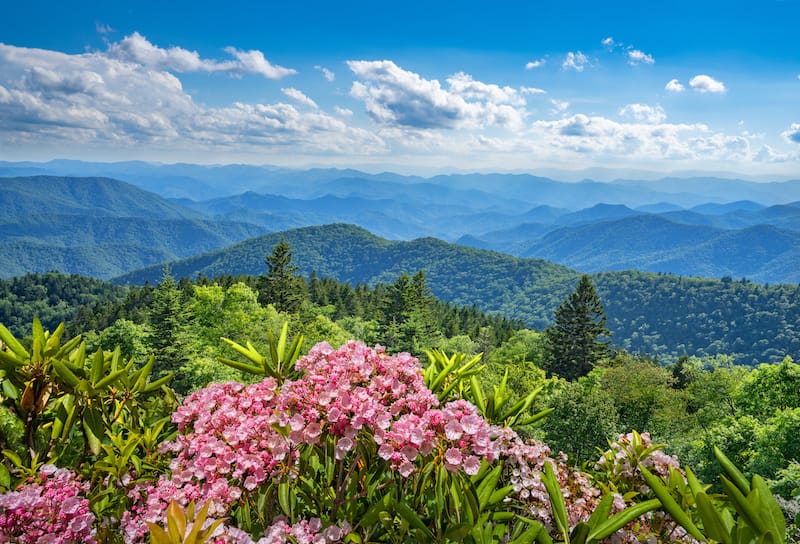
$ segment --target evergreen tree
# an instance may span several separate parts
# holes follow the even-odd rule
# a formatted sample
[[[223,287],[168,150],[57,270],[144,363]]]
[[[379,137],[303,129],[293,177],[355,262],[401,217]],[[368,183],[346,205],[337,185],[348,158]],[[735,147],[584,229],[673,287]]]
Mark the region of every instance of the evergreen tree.
[[[148,315],[148,320],[151,332],[147,342],[155,355],[155,374],[161,375],[171,372],[176,372],[176,378],[172,385],[179,388],[180,376],[180,369],[187,359],[185,336],[185,304],[183,294],[175,282],[168,266],[163,273],[162,280],[152,293],[152,301]]]
[[[583,275],[573,293],[559,306],[554,315],[555,323],[545,331],[548,342],[548,356],[546,367],[549,372],[570,380],[574,380],[589,373],[598,362],[609,354],[608,348],[610,332],[606,327],[606,318],[602,304],[588,275]]]
[[[263,277],[259,287],[259,301],[262,305],[271,304],[280,312],[297,313],[304,299],[305,280],[296,274],[298,267],[292,264],[292,254],[290,244],[282,237],[274,248],[272,254],[265,258],[268,269],[267,275]]]

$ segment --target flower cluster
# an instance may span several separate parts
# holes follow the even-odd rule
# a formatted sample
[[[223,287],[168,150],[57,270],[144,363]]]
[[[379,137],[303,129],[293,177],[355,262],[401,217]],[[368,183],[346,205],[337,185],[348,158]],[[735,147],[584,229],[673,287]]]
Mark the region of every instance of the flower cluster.
[[[130,493],[134,504],[122,519],[128,542],[140,541],[146,534],[145,522],[162,523],[169,502],[174,500],[184,507],[191,501],[209,504],[209,519],[225,516],[239,500],[271,479],[294,478],[300,451],[327,438],[333,439],[335,459],[343,461],[360,440],[374,441],[379,447],[379,455],[404,477],[410,476],[417,468],[418,457],[431,455],[451,471],[463,470],[468,474],[477,474],[483,459],[491,461],[499,457],[500,451],[494,440],[497,431],[480,416],[473,405],[461,399],[440,408],[438,397],[426,387],[418,360],[407,354],[389,356],[382,347],[370,348],[359,342],[350,342],[336,350],[323,341],[296,363],[299,379],[286,381],[281,387],[272,377],[250,386],[233,383],[212,385],[189,396],[172,417],[180,432],[178,437],[161,448],[174,456],[170,466],[171,475],[162,476],[158,482],[138,484]]]
[[[289,525],[286,521],[281,519],[272,524],[266,531],[264,536],[255,544],[287,544],[295,542],[299,544],[330,544],[341,542],[343,537],[350,531],[350,526],[345,521],[342,526],[332,525],[323,529],[320,518],[313,518],[309,520],[303,520],[293,525]]]
[[[378,429],[375,433],[375,440],[380,446],[378,453],[383,459],[390,461],[392,468],[399,471],[404,477],[408,477],[415,469],[414,462],[419,454],[424,457],[435,451],[446,468],[452,472],[462,469],[469,475],[477,474],[481,464],[481,458],[490,462],[500,456],[499,444],[494,440],[500,431],[487,423],[478,413],[474,405],[460,399],[449,403],[441,409],[429,409],[421,415],[407,414],[398,419],[388,431]]]
[[[0,542],[69,544],[86,543],[93,544],[95,533],[93,526],[95,517],[89,508],[88,500],[85,495],[89,488],[88,482],[83,482],[71,471],[51,465],[45,465],[40,468],[38,475],[17,490],[0,495]]]
[[[512,430],[508,430],[504,439],[505,447],[504,452],[510,469],[509,478],[517,499],[527,507],[530,515],[541,522],[549,530],[553,529],[552,511],[548,494],[542,478],[546,463],[550,463],[556,476],[564,498],[570,525],[574,525],[589,518],[601,499],[601,491],[592,485],[589,475],[569,467],[566,457],[563,453],[556,458],[550,457],[551,449],[541,442],[531,440],[524,443]],[[624,507],[623,503],[615,505],[620,509]]]

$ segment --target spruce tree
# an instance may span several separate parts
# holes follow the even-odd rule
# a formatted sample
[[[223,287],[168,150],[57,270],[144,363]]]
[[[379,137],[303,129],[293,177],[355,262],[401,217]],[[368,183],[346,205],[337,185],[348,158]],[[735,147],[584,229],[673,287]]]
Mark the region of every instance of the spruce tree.
[[[174,280],[169,267],[165,267],[161,281],[152,293],[152,301],[147,317],[151,332],[148,339],[148,346],[153,352],[155,356],[155,375],[159,376],[171,372],[176,373],[175,387],[180,380],[180,368],[187,360],[185,336],[185,308],[183,294]]]
[[[305,281],[296,274],[298,267],[292,264],[292,254],[290,244],[282,237],[274,248],[272,254],[265,258],[268,269],[267,275],[262,277],[259,287],[259,301],[262,305],[271,304],[280,312],[296,313],[300,308],[304,299]]]
[[[570,380],[574,380],[589,373],[598,362],[609,354],[608,348],[610,332],[606,327],[606,318],[602,304],[589,277],[583,274],[573,293],[559,306],[554,315],[554,324],[545,330],[548,343],[548,357],[545,368],[551,373]]]

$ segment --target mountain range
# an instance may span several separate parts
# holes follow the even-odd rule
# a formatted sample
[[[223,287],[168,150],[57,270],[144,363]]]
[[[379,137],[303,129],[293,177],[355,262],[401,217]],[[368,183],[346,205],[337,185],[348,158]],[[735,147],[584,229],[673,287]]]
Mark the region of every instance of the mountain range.
[[[282,236],[291,243],[299,270],[353,283],[393,282],[399,274],[424,269],[434,294],[442,300],[501,313],[538,329],[548,324],[556,307],[569,294],[581,272],[591,272],[607,305],[610,326],[622,347],[666,357],[690,354],[737,353],[749,363],[775,359],[800,348],[796,323],[800,322],[798,276],[800,205],[795,195],[798,182],[774,184],[786,193],[782,201],[767,203],[745,198],[703,200],[705,193],[688,194],[684,183],[675,184],[676,201],[665,200],[663,190],[648,203],[634,206],[632,202],[595,202],[589,194],[605,185],[607,195],[623,195],[617,190],[636,183],[562,183],[516,176],[448,176],[418,180],[387,173],[372,177],[348,170],[342,178],[332,177],[335,171],[308,171],[308,193],[301,199],[300,173],[294,172],[281,182],[285,193],[260,193],[253,190],[205,199],[169,198],[128,182],[108,178],[41,175],[0,178],[0,278],[56,270],[129,283],[157,282],[167,261],[176,277],[258,274],[266,272],[265,258]],[[735,183],[753,193],[777,195],[771,183]],[[698,182],[698,189],[712,194],[723,180]],[[550,192],[548,199],[536,201],[527,183]],[[187,180],[174,170],[175,188]],[[195,167],[198,172],[217,172],[213,167]],[[686,200],[699,202],[687,208]]]
[[[768,283],[800,282],[800,181],[764,183],[708,178],[566,183],[529,175],[492,174],[452,175],[427,178],[329,169],[298,171],[279,168],[246,166],[156,165],[145,163],[85,163],[74,161],[55,161],[48,163],[0,163],[0,174],[56,171],[110,173],[127,176],[126,181],[95,177],[80,178],[48,175],[6,178],[0,184],[0,204],[6,212],[0,222],[0,254],[8,256],[0,266],[0,277],[55,269],[108,278],[146,266],[214,250],[259,234],[316,225],[340,223],[356,224],[387,240],[408,240],[427,237],[522,257],[544,258],[584,272],[634,269],[691,276],[743,278]]]

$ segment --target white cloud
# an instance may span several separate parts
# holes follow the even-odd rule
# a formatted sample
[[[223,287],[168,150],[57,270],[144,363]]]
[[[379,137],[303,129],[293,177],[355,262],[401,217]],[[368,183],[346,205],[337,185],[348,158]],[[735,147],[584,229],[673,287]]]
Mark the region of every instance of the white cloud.
[[[525,66],[526,71],[527,70],[532,70],[541,67],[546,63],[546,59],[542,58],[543,59],[538,59],[533,61],[529,61]]]
[[[782,133],[783,138],[788,142],[798,144],[800,144],[800,123],[792,123],[788,129]]]
[[[654,64],[655,60],[652,55],[645,53],[640,50],[636,49],[628,50],[628,64],[635,65],[640,63],[649,64]]]
[[[0,45],[0,142],[21,142],[54,143],[60,150],[69,145],[147,149],[162,151],[166,146],[172,150],[225,149],[241,152],[270,152],[262,146],[292,146],[297,153],[380,153],[385,151],[385,142],[372,132],[349,126],[339,119],[319,111],[303,112],[289,104],[251,104],[235,103],[228,107],[212,108],[197,104],[185,91],[179,79],[169,72],[102,53],[72,54]],[[286,89],[286,95],[306,104],[303,93],[295,89]]]
[[[620,123],[603,117],[577,114],[553,121],[534,121],[531,133],[537,140],[546,142],[553,151],[558,151],[564,158],[575,154],[594,158],[623,157],[630,160],[750,160],[752,156],[749,142],[746,138],[711,132],[707,126],[702,124],[638,123]]]
[[[791,154],[779,152],[770,146],[765,144],[758,151],[753,158],[753,161],[767,163],[781,163],[796,159],[798,157]]]
[[[546,92],[544,89],[533,87],[528,87],[524,86],[519,88],[521,94],[546,94],[547,90]]]
[[[665,90],[672,92],[679,93],[684,91],[685,87],[676,79],[671,79],[665,86]]]
[[[353,97],[363,101],[368,114],[377,122],[383,124],[419,128],[478,128],[488,126],[515,128],[521,127],[525,113],[525,100],[515,89],[477,81],[467,74],[458,73],[447,79],[448,88],[444,88],[438,80],[428,80],[415,73],[402,69],[391,61],[347,61],[349,68],[360,80],[353,83],[350,93]]]
[[[332,82],[335,80],[335,73],[330,70],[327,68],[319,65],[315,65],[314,68],[319,71],[323,74],[323,76],[327,81]]]
[[[281,91],[284,95],[300,104],[306,105],[312,108],[317,109],[318,105],[310,98],[301,91],[295,88],[282,88]]]
[[[627,105],[620,109],[619,114],[624,117],[628,117],[640,122],[651,123],[661,123],[667,118],[666,114],[663,108],[659,105],[655,106],[655,107],[643,104],[633,103]]]
[[[727,90],[724,84],[707,75],[702,74],[694,76],[690,81],[689,84],[695,91],[703,93],[723,93]]]
[[[352,117],[353,115],[353,111],[349,109],[337,106],[334,106],[334,110],[337,115],[344,117]]]
[[[181,72],[220,72],[235,75],[250,73],[259,74],[269,79],[278,79],[297,72],[294,70],[271,64],[259,50],[241,51],[232,47],[225,48],[226,52],[237,60],[219,61],[201,58],[198,52],[175,46],[165,49],[154,45],[138,32],[134,33],[109,46],[107,54],[110,58],[141,65],[158,70]]]
[[[100,34],[109,34],[115,32],[115,29],[110,26],[111,25],[101,23],[99,22],[95,22],[95,27],[96,31]]]
[[[566,111],[570,106],[570,102],[556,99],[550,99],[550,103],[553,107],[550,112],[554,115],[560,114]]]
[[[589,65],[589,59],[580,51],[575,52],[568,52],[562,64],[562,69],[566,70],[571,69],[580,72],[584,70],[585,66]]]
[[[268,79],[280,79],[289,75],[295,74],[296,70],[272,64],[265,58],[262,52],[256,50],[244,51],[239,50],[232,47],[226,47],[225,51],[236,58],[239,61],[233,65],[232,69],[225,69],[238,75],[243,72],[259,74]],[[223,66],[230,64],[226,62],[221,64]]]
[[[615,44],[615,40],[611,37],[606,37],[608,38],[605,38],[601,41],[602,45],[608,48],[613,48]]]

